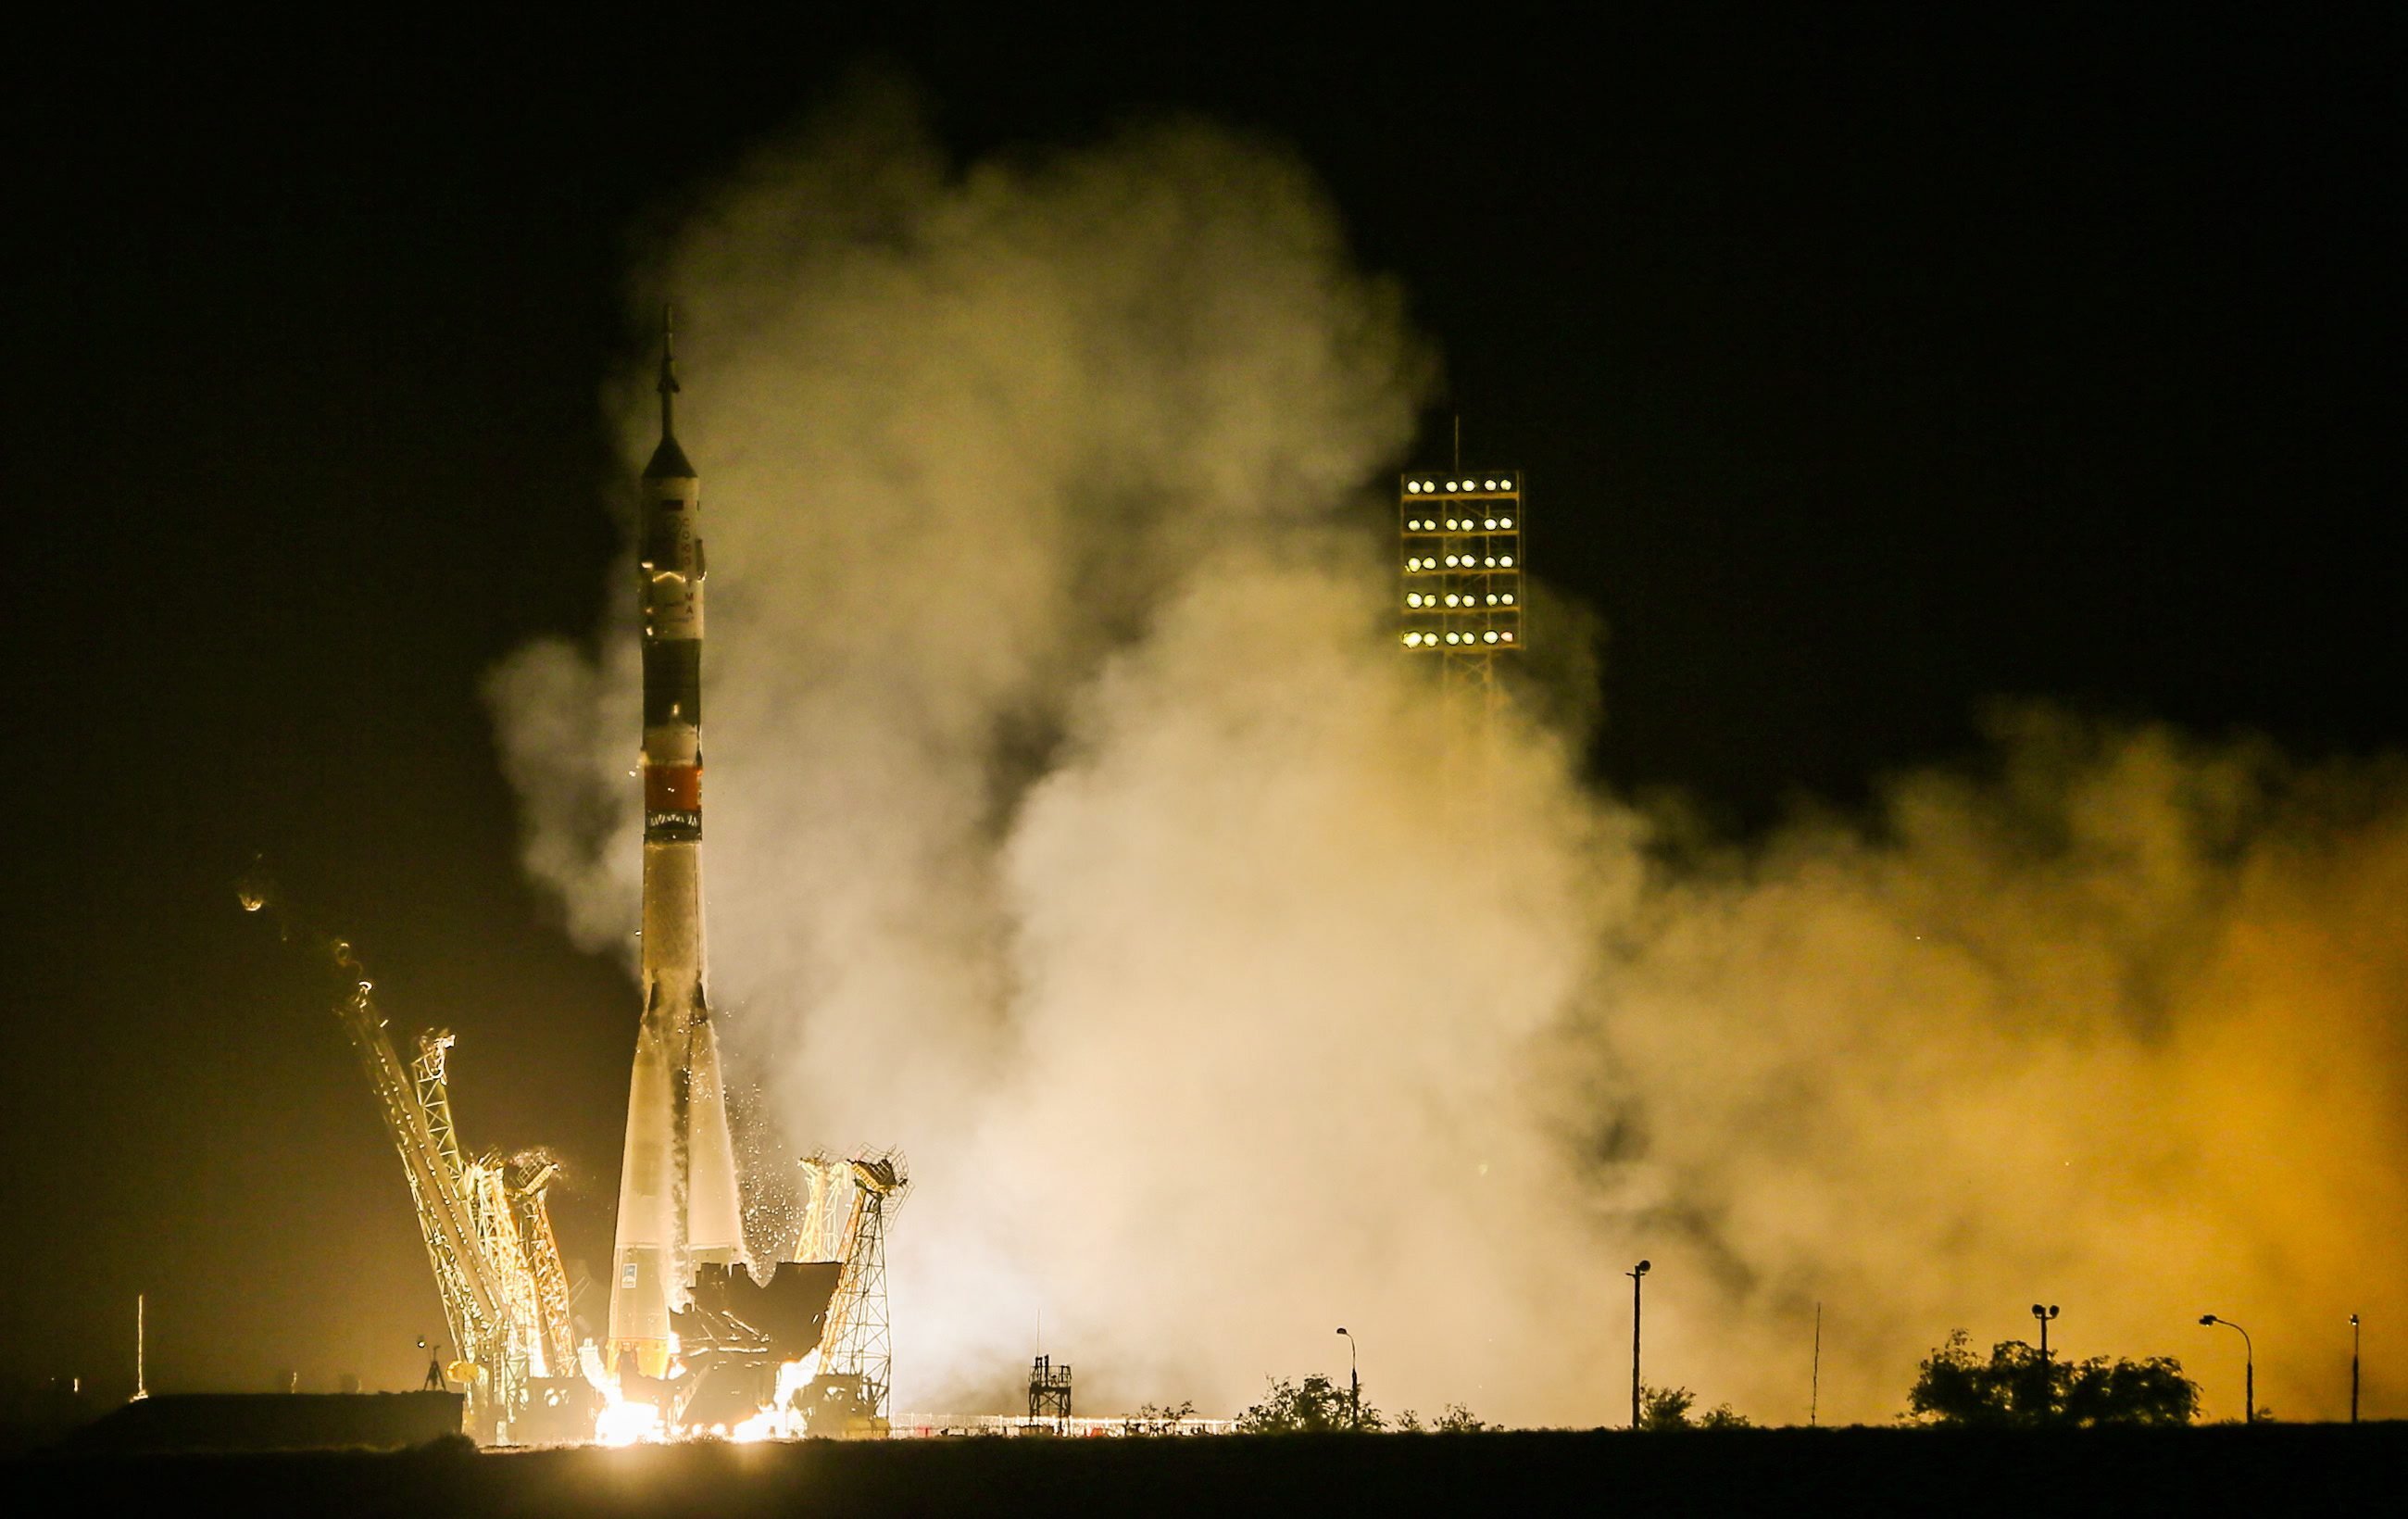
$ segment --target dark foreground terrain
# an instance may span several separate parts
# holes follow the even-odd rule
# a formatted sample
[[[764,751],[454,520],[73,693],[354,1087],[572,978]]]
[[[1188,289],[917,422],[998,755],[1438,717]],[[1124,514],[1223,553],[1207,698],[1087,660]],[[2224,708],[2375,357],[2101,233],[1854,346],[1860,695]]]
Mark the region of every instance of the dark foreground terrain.
[[[865,1515],[1174,1513],[1776,1513],[2255,1514],[2400,1512],[2408,1493],[2408,1423],[2020,1433],[1912,1429],[1756,1430],[1636,1435],[1617,1431],[1436,1436],[934,1440],[478,1453],[457,1441],[407,1451],[146,1456],[58,1454],[6,1462],[7,1491],[46,1506],[15,1512],[131,1512],[394,1515]]]

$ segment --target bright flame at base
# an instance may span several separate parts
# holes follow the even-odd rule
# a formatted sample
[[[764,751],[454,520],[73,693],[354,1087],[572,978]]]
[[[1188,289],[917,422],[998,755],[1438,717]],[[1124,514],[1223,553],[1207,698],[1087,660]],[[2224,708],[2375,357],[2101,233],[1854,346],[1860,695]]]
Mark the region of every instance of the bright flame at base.
[[[726,1437],[736,1442],[752,1442],[783,1437],[789,1432],[784,1428],[785,1417],[777,1409],[766,1409],[737,1424]]]
[[[596,1419],[595,1440],[606,1445],[622,1446],[643,1440],[658,1440],[664,1437],[660,1411],[653,1404],[613,1401],[604,1408]]]
[[[682,1439],[720,1439],[747,1443],[771,1440],[799,1438],[804,1432],[804,1418],[795,1402],[815,1373],[819,1360],[818,1351],[779,1366],[773,1402],[731,1427],[724,1425],[678,1427],[668,1425],[657,1405],[624,1401],[617,1391],[615,1380],[599,1373],[599,1362],[590,1343],[585,1347],[588,1373],[607,1402],[596,1417],[595,1442],[614,1447]]]

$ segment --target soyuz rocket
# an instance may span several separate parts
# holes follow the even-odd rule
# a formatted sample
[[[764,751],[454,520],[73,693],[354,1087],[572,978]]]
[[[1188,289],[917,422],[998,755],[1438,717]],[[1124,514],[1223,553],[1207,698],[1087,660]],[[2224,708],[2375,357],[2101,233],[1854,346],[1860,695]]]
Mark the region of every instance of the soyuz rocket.
[[[623,1376],[628,1355],[643,1376],[663,1377],[670,1356],[670,1313],[687,1309],[699,1265],[745,1262],[733,1148],[706,984],[701,881],[701,658],[704,632],[704,563],[697,476],[673,435],[673,398],[679,393],[666,314],[659,381],[662,437],[641,478],[640,559],[643,721],[640,773],[644,802],[640,976],[643,1009],[633,1068],[613,1259],[607,1361]]]

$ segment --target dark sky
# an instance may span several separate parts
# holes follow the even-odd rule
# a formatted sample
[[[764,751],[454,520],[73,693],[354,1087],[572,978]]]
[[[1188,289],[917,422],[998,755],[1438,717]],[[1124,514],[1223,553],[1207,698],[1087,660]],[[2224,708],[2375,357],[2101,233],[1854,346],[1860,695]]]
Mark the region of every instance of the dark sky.
[[[517,873],[513,814],[476,693],[480,671],[529,636],[592,624],[615,539],[598,503],[616,480],[596,389],[639,345],[620,298],[628,236],[871,63],[915,78],[961,151],[1089,137],[1134,113],[1194,109],[1284,139],[1322,173],[1366,263],[1397,275],[1446,358],[1471,459],[1525,468],[1534,487],[1536,568],[1600,609],[1610,631],[1598,773],[1618,787],[1684,787],[1733,828],[1763,828],[1799,795],[1856,804],[1885,771],[1973,754],[1985,699],[2025,695],[2324,752],[2408,742],[2401,615],[2401,36],[2394,21],[2347,35],[2298,14],[2196,5],[2152,19],[1919,20],[1907,28],[1595,25],[1510,19],[1360,32],[1244,32],[1218,14],[1145,33],[800,14],[773,31],[663,20],[599,34],[146,31],[16,59],[9,469],[20,489],[11,670],[18,771],[1,1104],[10,1247],[40,1288],[0,1297],[0,1373],[129,1383],[133,1294],[153,1293],[153,1384],[190,1388],[410,1380],[439,1312],[394,1161],[318,983],[232,902],[235,877],[260,850],[316,914],[356,937],[399,1025],[455,1027],[461,1123],[478,1144],[557,1143],[595,1189],[561,1201],[573,1254],[604,1247],[637,1005],[621,970],[573,952]],[[1443,461],[1442,411],[1421,457]]]

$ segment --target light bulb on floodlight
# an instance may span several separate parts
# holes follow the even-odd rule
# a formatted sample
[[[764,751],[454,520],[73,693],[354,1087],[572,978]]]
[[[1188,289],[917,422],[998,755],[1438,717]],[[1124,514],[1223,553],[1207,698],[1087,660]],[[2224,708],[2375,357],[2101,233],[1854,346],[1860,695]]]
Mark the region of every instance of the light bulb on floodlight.
[[[1498,519],[1490,518],[1484,520],[1484,524],[1486,530],[1495,531],[1498,526]]]
[[[1512,488],[1512,480],[1509,478],[1499,480],[1500,488],[1510,492]]]
[[[1500,528],[1510,530],[1513,525],[1512,519],[1509,517],[1499,518]]]
[[[1501,634],[1502,640],[1509,643],[1513,641],[1514,636],[1511,631]]]
[[[1502,596],[1502,600],[1503,604],[1510,606],[1514,604],[1514,595],[1509,593]]]
[[[1506,555],[1501,558],[1502,565],[1508,567],[1512,566],[1513,563],[1512,555]]]
[[[1492,644],[1498,641],[1498,634],[1493,630],[1484,634],[1484,641]]]

